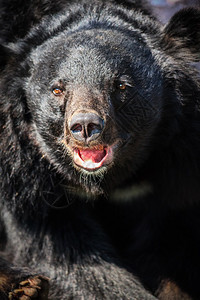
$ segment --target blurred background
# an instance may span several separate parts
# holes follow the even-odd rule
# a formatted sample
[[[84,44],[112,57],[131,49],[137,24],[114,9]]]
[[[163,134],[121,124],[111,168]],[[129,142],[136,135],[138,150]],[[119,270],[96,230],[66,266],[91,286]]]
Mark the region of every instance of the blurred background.
[[[148,0],[154,8],[155,13],[158,18],[162,23],[166,23],[169,19],[174,13],[182,8],[189,6],[198,6],[200,9],[200,0]]]

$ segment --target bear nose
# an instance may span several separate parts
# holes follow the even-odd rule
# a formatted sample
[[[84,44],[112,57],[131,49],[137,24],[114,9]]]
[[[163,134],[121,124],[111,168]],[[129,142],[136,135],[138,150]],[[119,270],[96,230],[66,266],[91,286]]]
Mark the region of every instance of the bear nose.
[[[73,115],[70,123],[70,130],[73,136],[76,140],[87,142],[97,139],[101,133],[104,127],[104,121],[101,117],[94,113],[88,112],[80,113],[78,113]]]

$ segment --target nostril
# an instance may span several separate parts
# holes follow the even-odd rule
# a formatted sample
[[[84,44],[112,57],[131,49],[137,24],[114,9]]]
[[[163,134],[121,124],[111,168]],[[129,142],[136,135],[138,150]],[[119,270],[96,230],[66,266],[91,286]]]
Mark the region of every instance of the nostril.
[[[89,123],[87,127],[87,130],[89,137],[95,134],[97,134],[101,132],[102,130],[102,126],[99,124]]]
[[[71,127],[71,131],[75,133],[77,132],[81,132],[82,130],[82,125],[80,124],[75,124]]]

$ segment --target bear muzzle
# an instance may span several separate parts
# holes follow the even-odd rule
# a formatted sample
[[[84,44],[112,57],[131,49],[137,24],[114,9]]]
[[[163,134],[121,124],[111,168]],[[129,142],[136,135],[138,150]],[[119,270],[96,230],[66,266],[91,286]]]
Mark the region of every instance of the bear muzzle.
[[[77,145],[73,150],[73,158],[75,165],[80,167],[89,171],[93,171],[98,169],[103,166],[106,165],[110,162],[112,155],[111,147],[104,145],[100,142],[100,137],[104,129],[105,123],[103,119],[99,115],[97,112],[86,110],[80,110],[82,111],[75,112],[72,116],[68,126],[70,133],[74,140]],[[97,145],[92,145],[94,143]]]

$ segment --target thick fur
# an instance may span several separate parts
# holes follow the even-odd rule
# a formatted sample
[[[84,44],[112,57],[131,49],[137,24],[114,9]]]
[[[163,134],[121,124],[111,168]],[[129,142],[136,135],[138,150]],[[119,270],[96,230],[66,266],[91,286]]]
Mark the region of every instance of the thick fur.
[[[191,63],[200,60],[200,10],[191,8],[179,11],[164,28],[152,15],[146,5],[140,1],[58,1],[1,1],[0,37],[1,41],[0,56],[0,166],[1,230],[0,299],[19,299],[23,296],[17,290],[21,281],[38,274],[50,277],[50,288],[49,299],[162,299],[167,300],[200,299],[200,292],[198,287],[200,263],[199,253],[200,249],[200,117],[199,113],[200,85],[196,70]],[[94,172],[84,171],[73,163],[72,150],[77,144],[70,132],[69,123],[74,112],[85,109],[95,111],[105,120],[105,128],[98,140],[98,144],[115,145],[112,163]],[[52,90],[58,86],[64,91],[59,97],[53,95]],[[47,299],[46,294],[39,293],[37,299]],[[124,91],[119,88],[121,84],[125,85]],[[91,142],[90,146],[96,146],[97,142]]]

